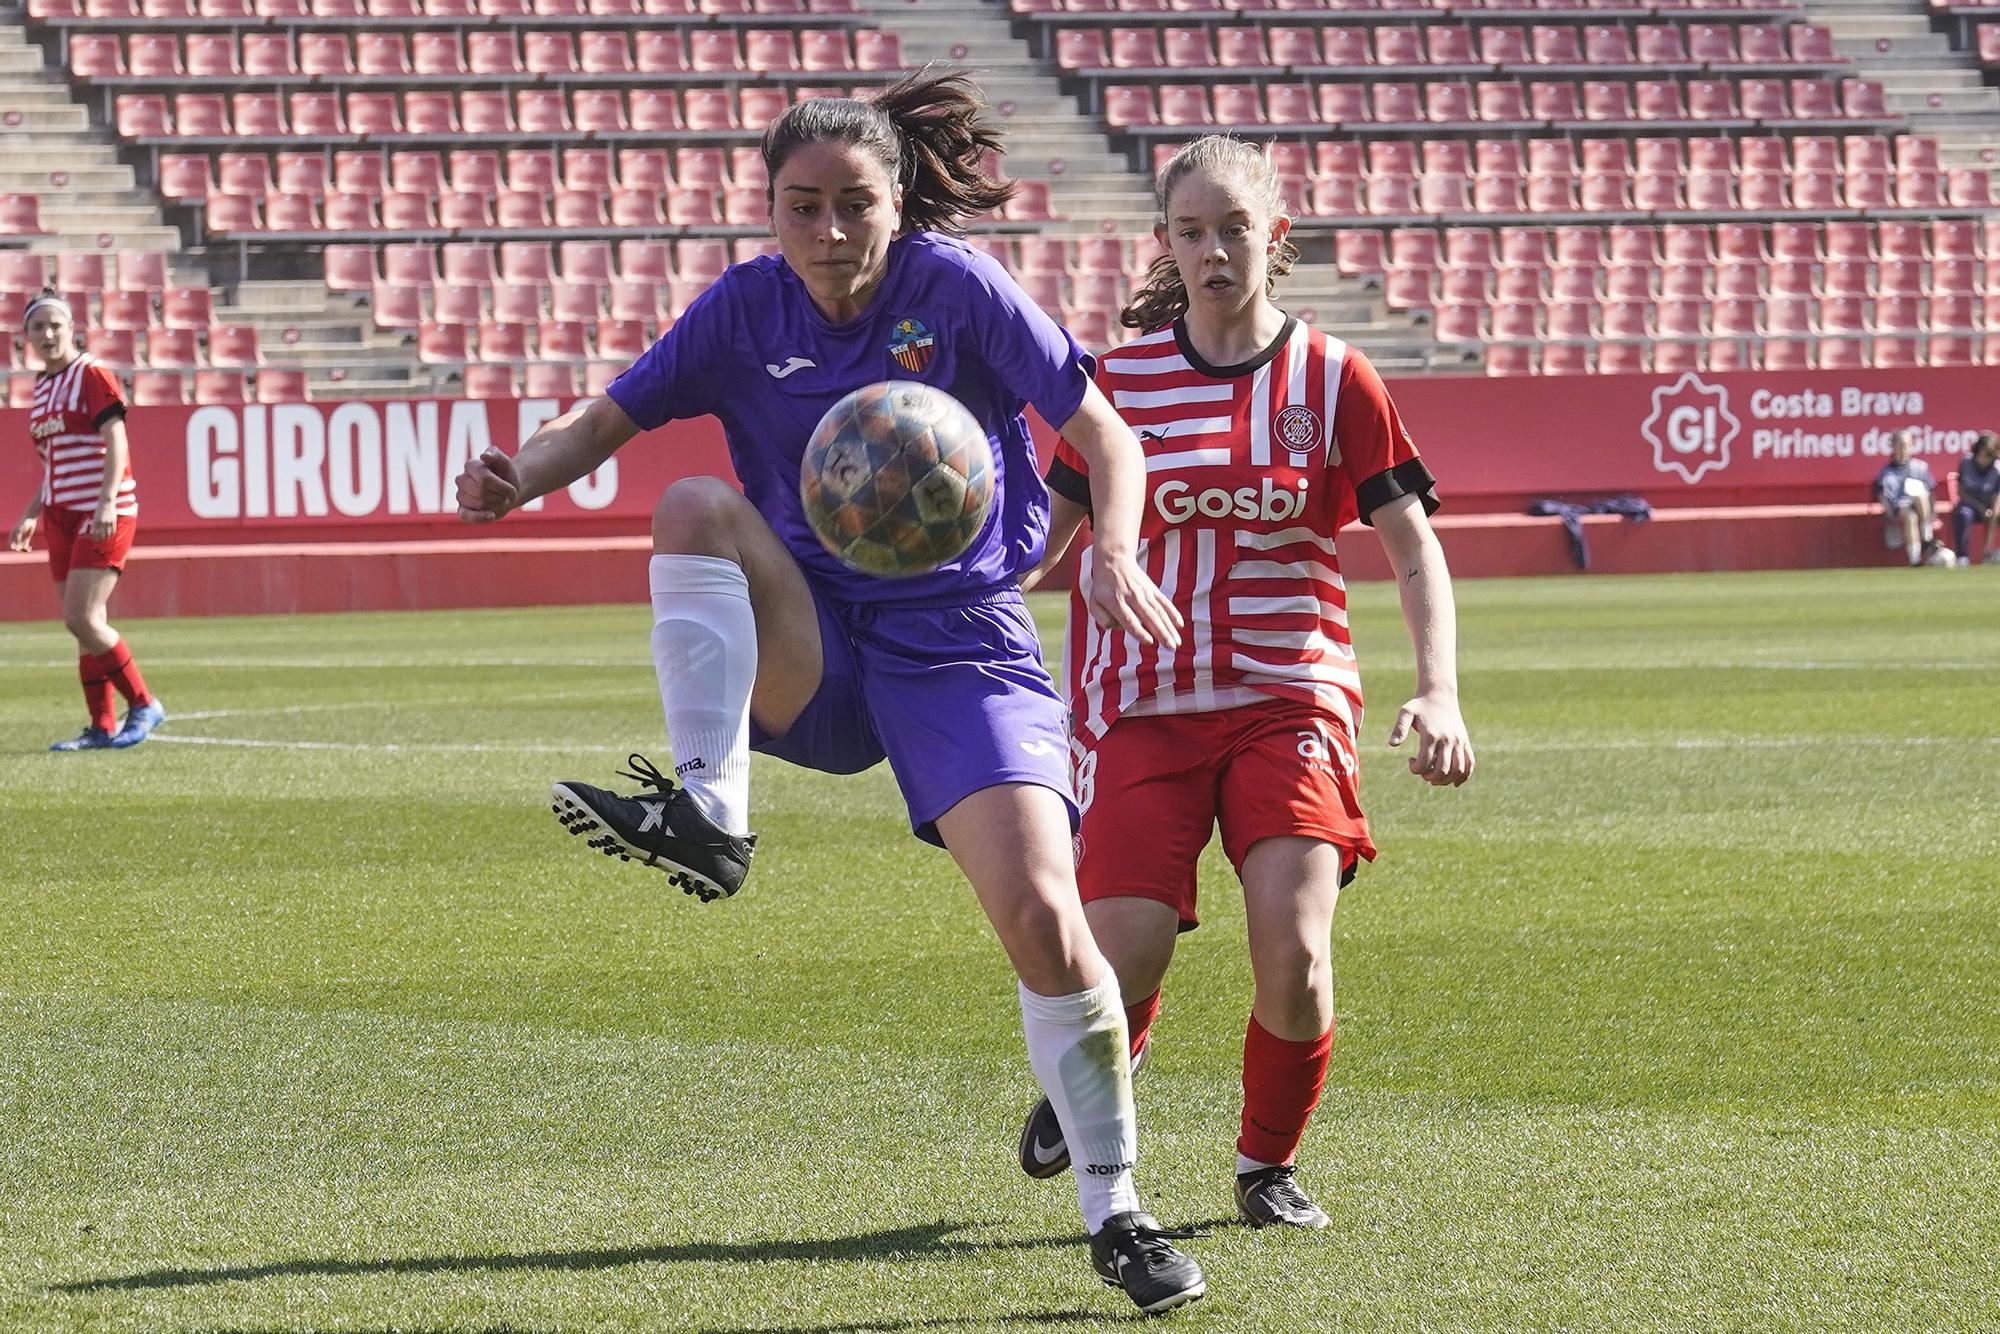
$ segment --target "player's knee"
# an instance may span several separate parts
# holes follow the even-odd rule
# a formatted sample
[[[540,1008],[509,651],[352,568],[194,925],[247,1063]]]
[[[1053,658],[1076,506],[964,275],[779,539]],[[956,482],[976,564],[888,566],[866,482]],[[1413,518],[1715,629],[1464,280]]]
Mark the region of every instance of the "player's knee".
[[[669,486],[654,509],[652,528],[654,550],[662,554],[732,555],[735,550],[735,523],[746,500],[719,478],[700,476],[682,479]]]
[[[81,640],[97,638],[102,627],[102,619],[89,609],[66,609],[64,620],[66,628],[71,635]]]
[[[1259,1000],[1271,1008],[1300,1020],[1330,1008],[1332,989],[1331,942],[1305,940],[1294,937],[1267,943],[1260,951],[1257,970]]]

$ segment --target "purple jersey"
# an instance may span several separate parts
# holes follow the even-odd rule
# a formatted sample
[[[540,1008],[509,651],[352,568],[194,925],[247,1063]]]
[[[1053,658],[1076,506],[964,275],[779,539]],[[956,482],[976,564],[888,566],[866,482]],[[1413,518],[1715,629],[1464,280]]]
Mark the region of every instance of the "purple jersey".
[[[713,415],[722,422],[732,462],[745,493],[814,581],[848,602],[924,602],[973,597],[1007,584],[1041,558],[1050,506],[1022,408],[1030,404],[1047,423],[1060,427],[1082,404],[1093,362],[1071,336],[1038,308],[995,260],[957,239],[919,231],[891,242],[884,281],[868,310],[847,324],[830,324],[782,257],[768,256],[730,267],[659,341],[608,386],[607,394],[644,431],[680,418]],[[985,426],[994,453],[995,498],[987,525],[963,556],[926,575],[886,580],[851,570],[822,548],[803,515],[798,479],[805,445],[824,413],[843,396],[866,385],[891,379],[916,380],[951,393]]]

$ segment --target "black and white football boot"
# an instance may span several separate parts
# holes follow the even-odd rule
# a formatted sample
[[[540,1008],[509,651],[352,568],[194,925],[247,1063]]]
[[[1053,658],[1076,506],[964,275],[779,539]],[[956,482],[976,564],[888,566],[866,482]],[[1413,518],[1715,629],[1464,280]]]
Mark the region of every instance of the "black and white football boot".
[[[1033,1107],[1024,1124],[1018,1146],[1019,1163],[1025,1174],[1036,1179],[1050,1179],[1068,1170],[1071,1160],[1061,1125],[1049,1099],[1045,1096]],[[1150,1038],[1132,1061],[1132,1075],[1135,1080],[1144,1066],[1150,1049]]]
[[[565,779],[552,787],[552,809],[568,834],[586,837],[589,846],[623,861],[637,861],[665,872],[671,884],[707,903],[736,893],[746,878],[757,838],[732,836],[710,821],[687,793],[641,755],[630,755],[631,769],[618,771],[655,791],[629,798],[589,784]]]
[[[1320,1229],[1328,1226],[1329,1216],[1295,1183],[1293,1166],[1281,1165],[1238,1174],[1235,1181],[1235,1196],[1239,1214],[1254,1228],[1277,1225],[1305,1229]]]
[[[1197,1263],[1172,1245],[1170,1239],[1182,1239],[1197,1235],[1190,1229],[1165,1230],[1152,1216],[1135,1210],[1115,1214],[1089,1239],[1093,1266],[1106,1285],[1122,1289],[1144,1314],[1163,1313],[1202,1297],[1205,1292],[1205,1278]]]

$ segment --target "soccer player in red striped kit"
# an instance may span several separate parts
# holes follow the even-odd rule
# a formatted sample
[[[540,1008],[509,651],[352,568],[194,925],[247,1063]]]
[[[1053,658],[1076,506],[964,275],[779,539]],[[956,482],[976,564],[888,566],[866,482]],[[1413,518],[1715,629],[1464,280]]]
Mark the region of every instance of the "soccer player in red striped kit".
[[[1255,993],[1244,1044],[1244,1102],[1236,1161],[1235,1201],[1250,1224],[1322,1228],[1328,1217],[1294,1179],[1296,1156],[1326,1076],[1335,1025],[1330,932],[1339,890],[1376,851],[1358,800],[1357,746],[1363,705],[1334,539],[1354,519],[1373,526],[1392,562],[1417,661],[1417,692],[1397,713],[1388,744],[1418,737],[1409,770],[1435,785],[1459,786],[1472,775],[1473,753],[1457,701],[1454,606],[1445,559],[1426,517],[1438,506],[1433,482],[1375,371],[1356,350],[1295,320],[1272,302],[1273,283],[1296,258],[1276,176],[1255,146],[1211,135],[1184,147],[1160,172],[1158,237],[1167,250],[1125,312],[1124,323],[1147,332],[1102,357],[1096,378],[1144,443],[1148,470],[1141,564],[1185,618],[1181,644],[1153,646],[1072,613],[1065,656],[1079,805],[1078,879],[1092,931],[1119,976],[1135,1059],[1145,1054],[1177,935],[1196,926],[1196,860],[1216,824],[1244,891]],[[1089,511],[1086,463],[1064,444],[1049,472],[1055,509],[1044,572],[1059,559]],[[1055,1176],[1069,1161],[1060,1123],[1046,1100],[1029,1116],[1019,1147],[1023,1169],[1035,1177]],[[1088,591],[1093,567],[1087,550],[1079,567],[1078,597]]]
[[[46,291],[27,305],[24,318],[26,342],[43,360],[30,411],[30,433],[44,465],[43,483],[9,536],[10,550],[27,551],[41,520],[66,626],[79,642],[79,672],[89,720],[81,734],[50,746],[57,752],[134,746],[145,740],[166,715],[148,688],[128,647],[107,619],[108,601],[135,537],[138,505],[125,426],[126,406],[119,378],[110,368],[77,347],[72,309],[61,297]],[[115,713],[115,695],[122,695],[129,708],[121,726]]]

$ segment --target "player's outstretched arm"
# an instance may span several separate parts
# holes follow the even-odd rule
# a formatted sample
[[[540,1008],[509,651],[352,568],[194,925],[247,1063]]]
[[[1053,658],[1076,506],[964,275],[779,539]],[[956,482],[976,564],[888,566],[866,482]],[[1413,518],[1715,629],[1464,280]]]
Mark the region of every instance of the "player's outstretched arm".
[[[1144,503],[1145,461],[1139,441],[1093,381],[1076,413],[1058,429],[1088,464],[1095,553],[1092,586],[1087,600],[1092,616],[1102,625],[1129,632],[1145,643],[1180,644],[1181,615],[1136,562],[1136,550]]]
[[[600,396],[544,424],[512,458],[495,448],[470,461],[457,480],[458,513],[462,521],[477,523],[494,521],[521,505],[567,485],[590,473],[637,433],[638,427],[613,400]]]
[[[1409,762],[1410,771],[1436,786],[1461,786],[1474,772],[1474,754],[1457,699],[1455,605],[1445,557],[1417,496],[1406,494],[1380,506],[1371,517],[1395,573],[1404,617],[1415,648],[1417,694],[1398,711],[1388,742],[1397,747],[1414,729],[1420,742]]]
[[[1062,494],[1051,494],[1050,527],[1043,557],[1036,566],[1021,577],[1020,586],[1024,592],[1033,590],[1058,566],[1067,554],[1088,514],[1086,508]]]

